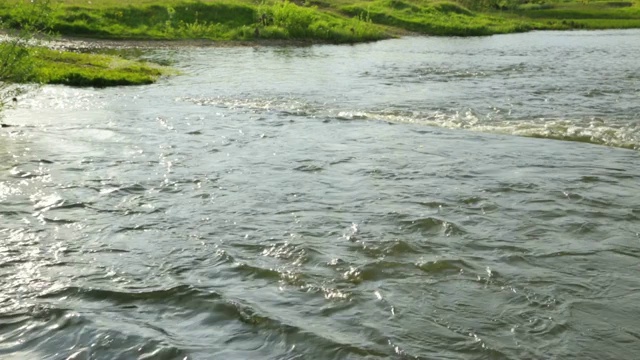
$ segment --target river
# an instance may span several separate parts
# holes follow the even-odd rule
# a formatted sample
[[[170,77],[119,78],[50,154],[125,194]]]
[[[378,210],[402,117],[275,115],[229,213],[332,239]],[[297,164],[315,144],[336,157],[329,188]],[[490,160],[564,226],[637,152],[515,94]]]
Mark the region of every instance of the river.
[[[149,86],[90,89],[44,86],[21,97],[16,107],[5,111],[3,121],[13,126],[0,131],[0,359],[636,359],[640,345],[640,30],[616,31],[537,32],[474,38],[411,37],[351,46],[182,48],[152,50],[145,57],[172,62],[182,73]]]

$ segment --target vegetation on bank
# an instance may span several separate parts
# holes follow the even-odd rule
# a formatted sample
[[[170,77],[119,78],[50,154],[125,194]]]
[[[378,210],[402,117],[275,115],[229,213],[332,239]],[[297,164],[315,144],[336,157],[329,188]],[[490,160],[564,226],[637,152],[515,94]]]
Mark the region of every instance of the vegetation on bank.
[[[61,84],[73,86],[86,86],[101,87],[121,85],[139,85],[152,83],[162,76],[172,73],[170,69],[158,65],[132,60],[126,60],[118,56],[73,52],[50,49],[42,46],[42,40],[50,38],[54,12],[48,1],[36,1],[28,3],[21,3],[13,9],[13,20],[6,17],[0,19],[0,24],[9,30],[4,35],[0,34],[0,109],[11,99],[16,97],[23,90],[15,84],[29,83],[44,84]],[[19,15],[21,22],[15,23],[16,15]]]
[[[534,30],[608,29],[617,28],[640,28],[640,1],[603,1],[521,0],[457,0],[457,2],[420,0],[364,0],[342,5],[339,10],[350,15],[366,12],[374,23],[397,27],[422,34],[437,35],[472,36],[519,32]]]
[[[640,0],[617,1],[569,0],[457,0],[451,1],[429,0],[138,0],[126,3],[119,0],[56,0],[48,16],[41,21],[52,30],[62,35],[116,39],[187,39],[236,40],[240,41],[270,39],[319,41],[337,43],[370,41],[390,37],[407,31],[421,34],[469,36],[526,31],[537,29],[576,29],[627,28],[640,27]],[[0,17],[9,28],[20,28],[31,0],[4,0],[0,7]]]
[[[40,84],[60,84],[72,86],[82,86],[103,87],[121,85],[140,85],[154,83],[160,76],[171,74],[172,70],[162,66],[145,62],[124,59],[118,56],[86,53],[78,53],[51,49],[41,46],[35,46],[19,41],[0,42],[0,104],[19,93],[19,89],[11,84],[33,83]]]
[[[321,11],[312,6],[301,6],[293,2],[277,0],[271,3],[253,3],[242,0],[192,1],[159,0],[155,1],[139,1],[133,4],[124,4],[116,0],[93,1],[59,0],[49,16],[47,25],[52,31],[64,35],[98,38],[119,39],[160,39],[165,40],[184,39],[236,40],[285,39],[325,41],[335,43],[371,41],[389,37],[388,33],[361,15],[347,17],[328,11]],[[17,29],[23,21],[21,8],[27,0],[6,0],[4,4],[0,4],[0,17],[4,18],[6,26]]]
[[[14,83],[26,83],[59,84],[74,86],[86,86],[101,87],[121,85],[140,85],[153,83],[161,76],[171,73],[169,69],[158,65],[131,60],[127,60],[117,56],[69,52],[49,49],[45,47],[39,46],[35,47],[22,47],[14,50],[21,53],[22,60],[14,71],[3,75],[2,79],[7,82]],[[0,44],[0,53],[4,52],[3,47],[8,46]]]

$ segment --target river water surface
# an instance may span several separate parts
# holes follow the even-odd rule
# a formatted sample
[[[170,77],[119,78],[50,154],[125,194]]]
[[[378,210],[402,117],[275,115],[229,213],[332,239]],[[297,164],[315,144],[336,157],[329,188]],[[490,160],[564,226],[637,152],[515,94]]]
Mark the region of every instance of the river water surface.
[[[636,359],[640,345],[640,30],[589,32],[542,32],[474,38],[406,38],[352,46],[190,48],[151,51],[149,58],[172,62],[183,74],[143,87],[88,89],[46,86],[21,97],[17,106],[5,112],[3,122],[14,125],[0,132],[0,359]]]

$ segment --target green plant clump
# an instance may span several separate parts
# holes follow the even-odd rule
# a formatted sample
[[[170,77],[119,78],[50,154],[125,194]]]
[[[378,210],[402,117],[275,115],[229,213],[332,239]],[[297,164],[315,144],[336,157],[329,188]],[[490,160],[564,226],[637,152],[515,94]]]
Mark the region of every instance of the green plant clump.
[[[44,48],[34,48],[30,50],[35,65],[34,70],[30,75],[29,81],[34,82],[52,84],[62,84],[74,86],[87,86],[100,87],[122,85],[138,85],[154,83],[159,77],[172,73],[169,69],[153,64],[124,59],[110,55],[86,54],[56,51]]]
[[[116,56],[95,54],[88,54],[54,50],[41,47],[23,47],[11,51],[22,53],[19,67],[15,67],[16,71],[2,75],[3,81],[7,83],[24,83],[61,84],[73,86],[87,86],[100,87],[122,85],[138,85],[154,83],[159,77],[173,73],[170,69],[158,65],[125,59]],[[7,50],[8,44],[0,44],[0,53]]]

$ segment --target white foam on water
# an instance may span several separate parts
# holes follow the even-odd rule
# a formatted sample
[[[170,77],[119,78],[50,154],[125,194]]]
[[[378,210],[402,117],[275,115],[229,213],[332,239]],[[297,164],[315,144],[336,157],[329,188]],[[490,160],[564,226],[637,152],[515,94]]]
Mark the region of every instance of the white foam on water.
[[[591,119],[509,119],[509,113],[501,117],[479,115],[472,110],[435,110],[430,112],[385,110],[341,109],[338,104],[318,104],[291,97],[253,98],[213,97],[215,98],[182,98],[177,100],[191,102],[204,106],[215,106],[237,111],[248,111],[254,113],[263,113],[343,120],[359,120],[382,121],[401,124],[414,124],[451,129],[459,129],[487,133],[589,143],[636,150],[640,150],[640,121]]]

